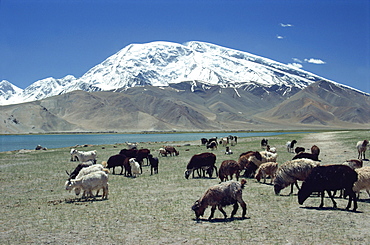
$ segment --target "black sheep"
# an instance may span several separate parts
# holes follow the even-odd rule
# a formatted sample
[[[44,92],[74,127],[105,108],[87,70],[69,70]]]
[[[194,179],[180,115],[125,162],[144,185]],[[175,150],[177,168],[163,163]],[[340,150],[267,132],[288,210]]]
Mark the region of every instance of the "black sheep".
[[[348,204],[346,208],[347,210],[351,207],[351,203],[353,199],[354,205],[353,211],[356,211],[357,207],[357,203],[356,196],[353,190],[353,184],[357,181],[358,177],[357,173],[352,169],[348,166],[342,165],[329,165],[325,166],[318,166],[314,168],[306,179],[303,183],[301,188],[298,193],[298,202],[302,205],[307,198],[314,192],[321,192],[321,203],[319,207],[322,208],[324,204],[323,201],[324,195],[324,191],[326,191],[331,199],[333,203],[333,207],[336,208],[336,203],[333,198],[331,191],[342,190],[344,188],[345,194],[349,195],[349,199]]]
[[[157,157],[153,157],[152,153],[151,155],[150,153],[148,156],[150,167],[151,165],[151,175],[153,175],[153,170],[154,172],[154,174],[158,174],[158,167],[159,161]]]
[[[305,152],[301,152],[299,153],[292,158],[292,160],[299,159],[304,159],[302,158],[310,159],[314,161],[319,161],[318,156],[319,155]]]
[[[212,153],[203,153],[194,155],[190,160],[186,168],[185,174],[185,178],[188,179],[191,173],[193,172],[193,178],[194,176],[194,170],[206,170],[210,178],[212,178],[213,170],[216,170],[216,177],[217,175],[217,168],[215,165],[216,159],[216,155]]]

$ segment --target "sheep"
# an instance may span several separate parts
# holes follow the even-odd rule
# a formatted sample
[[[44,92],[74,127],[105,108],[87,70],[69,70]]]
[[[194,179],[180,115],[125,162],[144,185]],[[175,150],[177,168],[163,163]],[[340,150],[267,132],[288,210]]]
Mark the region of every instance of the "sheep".
[[[209,142],[208,141],[206,138],[201,138],[201,145],[205,145]]]
[[[230,136],[232,135],[228,136],[230,145],[233,146],[234,146],[238,143],[237,142],[238,137],[236,136]]]
[[[266,151],[273,153],[276,153],[277,152],[276,147],[270,147],[270,145],[267,145],[266,147]]]
[[[222,144],[223,147],[227,147],[225,146],[229,144],[229,138],[227,137],[223,137],[219,143]]]
[[[296,147],[294,151],[297,155],[298,154],[301,152],[305,152],[305,148],[303,147]]]
[[[81,151],[79,151],[75,149],[73,149],[73,153],[71,149],[71,157],[77,159],[81,162],[85,162],[89,160],[96,160],[97,154],[96,150],[90,151],[85,151],[87,152]]]
[[[255,172],[262,163],[269,162],[276,162],[277,158],[277,153],[273,153],[266,151],[260,151],[259,154],[252,160],[251,158],[250,160],[246,167],[247,170],[246,171],[244,174],[245,177],[254,177],[255,173]],[[257,157],[261,157],[260,159]]]
[[[214,141],[209,142],[206,146],[206,149],[211,149],[212,150],[217,149],[217,143]]]
[[[352,168],[353,169],[362,168],[363,166],[363,161],[358,159],[348,159],[350,160],[345,160],[347,161],[342,164],[345,165],[346,165]]]
[[[225,220],[227,217],[226,213],[222,208],[229,205],[233,205],[233,210],[231,214],[232,219],[236,213],[238,209],[238,202],[242,208],[242,218],[245,218],[246,213],[247,209],[246,204],[242,197],[242,190],[246,184],[246,180],[242,178],[241,183],[234,181],[223,182],[217,185],[211,187],[205,192],[201,198],[196,201],[192,207],[192,210],[195,212],[196,220],[199,220],[200,217],[203,216],[205,211],[208,206],[211,206],[211,213],[208,219],[209,221],[213,218],[216,206],[224,216]]]
[[[259,167],[256,172],[255,177],[259,183],[261,178],[264,178],[264,183],[266,183],[266,179],[267,175],[270,176],[271,180],[270,183],[271,185],[273,181],[276,175],[276,174],[278,167],[278,163],[274,162],[265,162],[267,163],[262,163]]]
[[[165,149],[164,148],[160,148],[159,151],[158,156],[166,157],[167,155],[167,153]]]
[[[268,144],[268,139],[263,138],[261,141],[261,148],[264,149]]]
[[[234,153],[232,151],[232,150],[227,146],[225,150],[225,154],[229,155]]]
[[[291,185],[291,190],[289,194],[290,196],[293,192],[293,183],[299,189],[297,182],[298,180],[301,181],[305,180],[310,173],[315,167],[319,165],[319,163],[309,159],[297,159],[295,160],[287,161],[278,168],[274,181],[273,180],[274,186],[274,191],[277,196],[283,188]]]
[[[119,154],[124,155],[130,158],[136,158],[137,156],[138,150],[136,149],[122,149],[119,153]]]
[[[70,161],[78,161],[78,159],[76,155],[77,150],[73,148],[71,148],[70,153],[71,156]]]
[[[293,152],[294,146],[297,142],[296,140],[291,140],[293,141],[289,141],[286,143],[287,151],[289,152]]]
[[[365,189],[369,196],[370,198],[370,166],[366,166],[361,168],[356,168],[355,170],[358,175],[358,180],[354,183],[353,187],[353,191],[359,195],[360,190],[361,190]]]
[[[108,199],[108,176],[105,172],[101,171],[97,171],[86,175],[84,175],[79,179],[73,179],[66,181],[65,186],[66,190],[70,191],[75,188],[77,190],[75,191],[76,195],[80,195],[80,190],[83,190],[85,195],[86,193],[90,196],[88,197],[93,197],[92,191],[94,190],[98,190],[103,189],[102,201],[104,199]],[[94,199],[96,198],[94,195]]]
[[[153,170],[154,172],[154,174],[158,174],[158,165],[159,161],[157,157],[153,157],[153,155],[151,154],[148,155],[150,165],[151,167],[151,175],[153,175]]]
[[[254,176],[254,174],[257,169],[261,163],[262,159],[262,155],[258,151],[252,152],[254,151],[250,151],[243,153],[239,156],[238,163],[242,165],[240,166],[244,166],[243,169],[245,169],[243,176],[247,177]]]
[[[356,145],[356,147],[358,151],[358,159],[366,159],[365,156],[366,149],[368,144],[369,144],[369,141],[368,140],[364,140],[362,141],[358,141]]]
[[[311,152],[312,154],[316,154],[318,156],[320,153],[320,148],[318,146],[314,145],[311,147]]]
[[[353,211],[356,211],[357,207],[357,202],[355,192],[353,191],[354,183],[358,180],[358,176],[357,172],[349,167],[344,165],[338,164],[339,165],[334,165],[318,166],[312,169],[311,173],[307,177],[304,181],[298,193],[298,201],[301,206],[307,198],[314,192],[321,192],[321,202],[319,208],[322,208],[324,204],[323,200],[325,191],[327,192],[333,203],[333,208],[337,208],[336,202],[334,200],[331,191],[334,191],[344,189],[349,196],[348,204],[346,208],[348,211],[351,206],[352,200],[354,204]]]
[[[260,156],[259,152],[256,152],[250,151],[241,158],[240,157],[238,162],[237,162],[233,160],[226,160],[222,162],[219,171],[219,177],[222,183],[224,180],[228,180],[229,175],[231,180],[233,178],[231,177],[235,174],[237,180],[239,180],[240,172],[245,169],[250,160],[250,159],[254,159]]]
[[[177,156],[179,155],[179,151],[176,150],[175,147],[171,146],[165,146],[165,149],[168,155],[169,154],[171,156]]]
[[[310,159],[315,161],[319,161],[318,156],[319,155],[305,152],[301,152],[299,153],[292,158],[292,160],[299,159]]]
[[[130,157],[129,162],[131,169],[132,177],[136,178],[138,175],[142,173],[140,164],[138,162],[135,158],[131,158]]]
[[[193,179],[194,177],[194,170],[202,169],[206,169],[208,173],[210,178],[212,178],[213,171],[215,168],[216,172],[216,177],[217,175],[217,168],[215,165],[216,160],[216,156],[215,154],[206,152],[207,153],[202,153],[194,155],[192,157],[187,165],[185,173],[185,177],[187,180],[192,172],[193,172]]]

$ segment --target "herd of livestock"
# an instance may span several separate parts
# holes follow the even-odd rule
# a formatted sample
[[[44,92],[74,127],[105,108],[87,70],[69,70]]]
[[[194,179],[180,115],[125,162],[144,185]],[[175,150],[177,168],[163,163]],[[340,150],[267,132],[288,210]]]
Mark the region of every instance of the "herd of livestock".
[[[254,178],[259,182],[263,180],[264,184],[268,177],[273,185],[275,194],[279,194],[281,190],[287,187],[291,186],[290,195],[293,191],[293,185],[298,188],[298,201],[300,205],[313,193],[318,193],[321,197],[320,207],[323,207],[324,193],[326,191],[333,203],[334,208],[338,207],[333,197],[339,192],[341,197],[348,198],[347,211],[353,205],[353,211],[357,210],[357,196],[361,190],[366,190],[370,198],[370,167],[363,166],[366,151],[369,146],[369,140],[359,141],[356,146],[358,153],[358,159],[350,159],[342,164],[328,165],[320,165],[319,155],[321,150],[315,144],[311,147],[310,152],[305,152],[305,148],[294,146],[298,143],[295,139],[286,143],[287,151],[295,153],[293,159],[280,165],[276,163],[277,157],[276,148],[269,145],[267,139],[261,139],[262,151],[250,151],[240,154],[238,160],[224,160],[218,169],[216,165],[216,155],[210,152],[201,153],[192,156],[187,165],[184,175],[187,180],[191,175],[194,179],[196,173],[200,177],[210,177],[214,175],[220,179],[220,184],[210,187],[192,207],[197,220],[203,215],[207,207],[211,205],[211,214],[208,219],[212,219],[216,208],[226,217],[228,217],[222,207],[233,205],[232,218],[236,213],[240,204],[242,208],[242,218],[246,216],[246,205],[242,197],[242,190],[246,183],[245,179],[238,180],[241,176],[247,178]],[[103,190],[102,199],[108,199],[108,173],[115,174],[115,167],[121,167],[121,175],[136,177],[142,173],[144,162],[151,167],[151,175],[158,174],[158,157],[171,156],[176,156],[180,153],[172,146],[166,146],[158,150],[158,156],[154,158],[149,149],[138,149],[137,144],[128,143],[128,149],[124,149],[101,164],[96,164],[96,151],[85,152],[71,149],[71,160],[80,162],[71,173],[67,172],[69,177],[65,184],[66,190],[74,190],[76,195],[83,193],[81,197],[90,197],[94,198]],[[219,139],[215,138],[207,139],[201,138],[201,144],[213,150],[220,146],[226,147],[225,154],[233,154],[228,145],[235,146],[237,142],[237,136],[230,136]],[[298,186],[297,181],[303,181],[301,187]],[[233,181],[234,176],[237,181]]]

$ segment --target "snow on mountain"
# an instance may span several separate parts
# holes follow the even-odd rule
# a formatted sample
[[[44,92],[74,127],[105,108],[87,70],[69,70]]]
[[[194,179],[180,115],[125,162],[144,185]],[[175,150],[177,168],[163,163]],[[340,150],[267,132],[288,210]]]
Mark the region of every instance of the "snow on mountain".
[[[185,81],[200,81],[205,83],[237,88],[246,85],[269,87],[276,86],[290,88],[294,87],[301,89],[315,82],[324,79],[313,74],[269,59],[260,57],[252,54],[202,42],[193,41],[182,44],[161,41],[142,44],[132,44],[127,46],[101,63],[92,68],[80,78],[76,78],[70,75],[60,79],[47,78],[34,83],[21,92],[13,88],[13,92],[6,90],[1,90],[0,101],[2,105],[38,100],[76,90],[93,91],[110,90],[148,85],[159,86],[166,86],[170,83],[177,83]]]
[[[5,104],[13,98],[18,94],[22,93],[23,90],[20,88],[12,84],[6,80],[2,80],[0,83],[0,105],[3,104]]]

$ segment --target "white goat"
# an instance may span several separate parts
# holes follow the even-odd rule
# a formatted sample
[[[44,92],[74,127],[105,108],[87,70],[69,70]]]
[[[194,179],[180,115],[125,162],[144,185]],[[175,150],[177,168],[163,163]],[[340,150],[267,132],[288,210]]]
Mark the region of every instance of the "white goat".
[[[90,160],[96,161],[97,154],[96,150],[90,151],[85,151],[87,152],[81,151],[79,151],[75,149],[71,149],[71,158],[76,158],[81,162],[86,162]]]
[[[140,165],[136,160],[135,158],[130,158],[129,161],[129,163],[131,167],[132,176],[136,178],[140,173],[141,172],[140,169]]]
[[[358,141],[356,145],[356,147],[358,151],[358,159],[365,159],[365,153],[367,149],[367,144],[368,146],[369,142],[368,140],[363,140],[365,141]]]
[[[98,190],[103,189],[103,192],[102,199],[107,199],[108,197],[108,176],[105,172],[101,171],[96,171],[98,172],[93,172],[89,174],[85,175],[78,179],[72,179],[68,181],[67,180],[65,184],[66,190],[70,191],[75,188],[77,190],[75,195],[79,195],[81,190],[85,191],[84,192],[83,198],[86,193],[91,197],[95,197],[92,193],[93,190]]]

